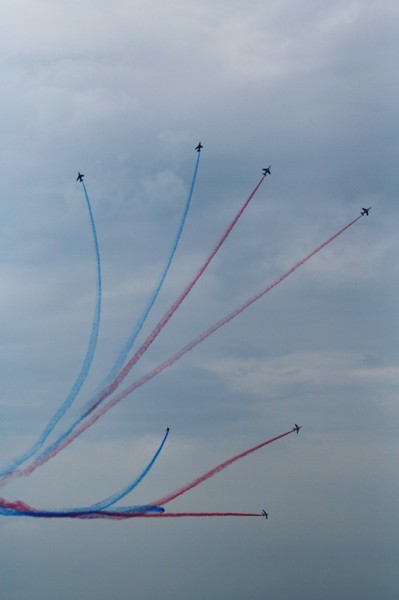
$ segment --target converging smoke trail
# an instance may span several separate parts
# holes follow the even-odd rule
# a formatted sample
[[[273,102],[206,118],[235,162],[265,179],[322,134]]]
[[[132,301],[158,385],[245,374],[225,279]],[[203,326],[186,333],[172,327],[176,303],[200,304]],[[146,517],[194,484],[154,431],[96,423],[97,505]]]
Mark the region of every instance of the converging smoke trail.
[[[63,518],[76,516],[77,517],[82,517],[86,515],[92,517],[110,507],[130,493],[144,478],[148,473],[161,453],[169,433],[168,427],[159,447],[151,460],[143,471],[135,480],[120,491],[94,504],[84,507],[63,509],[58,511],[40,510],[29,507],[21,501],[17,501],[13,503],[0,499],[0,515],[5,516],[29,516],[39,518],[53,518],[58,517]],[[164,509],[151,505],[135,506],[115,509],[117,513],[123,513],[123,515],[129,515],[147,512],[163,512]],[[109,511],[106,514],[113,517],[114,513]]]
[[[15,516],[21,517],[44,518],[64,518],[87,519],[101,518],[116,519],[120,519],[122,514],[124,519],[136,515],[143,515],[148,512],[153,513],[161,513],[165,510],[161,507],[147,505],[132,507],[121,507],[115,511],[109,510],[103,513],[100,511],[89,511],[85,510],[81,511],[78,509],[72,510],[54,511],[40,510],[33,508],[21,501],[10,502],[0,497],[0,516],[10,517]]]
[[[236,215],[233,220],[201,267],[196,275],[190,282],[179,297],[165,314],[123,369],[111,384],[97,396],[92,404],[89,408],[72,427],[76,427],[85,418],[91,413],[108,397],[116,390],[126,377],[134,366],[148,349],[168,322],[201,277],[227,238],[230,234],[262,183],[266,176],[263,176],[253,190],[250,195]]]
[[[71,426],[42,456],[46,455],[51,452],[54,447],[59,444],[76,429],[83,420],[89,415],[108,397],[118,388],[133,367],[147,350],[179,307],[201,277],[227,238],[230,234],[262,183],[266,176],[263,176],[257,184],[228,227],[193,279],[189,283],[176,301],[168,310],[143,343],[112,383],[99,393],[90,406]],[[189,197],[191,197],[194,186],[199,160],[200,153],[199,152]],[[139,331],[133,333],[128,343],[132,342],[133,344],[144,322],[142,322]],[[123,362],[126,356],[127,345],[121,354],[120,358]],[[110,380],[111,374],[106,377],[106,381]],[[115,365],[111,371],[114,376]],[[181,229],[184,223],[185,217],[183,218]],[[181,230],[177,237],[181,236]],[[122,360],[122,353],[125,355]]]
[[[85,422],[76,422],[59,438],[52,444],[28,466],[11,474],[20,477],[29,475],[56,455],[90,427],[101,417],[120,401],[151,380],[163,371],[171,366],[195,347],[223,326],[232,320],[254,303],[265,295],[319,252],[357,222],[362,217],[360,215],[303,258],[276,280],[259,293],[248,300],[238,308],[209,328],[170,357],[133,383],[127,388],[109,401],[96,412],[92,414]]]
[[[191,512],[165,513],[162,506],[168,503],[221,472],[239,460],[276,441],[293,433],[296,430],[292,429],[286,432],[265,441],[232,457],[208,471],[190,483],[155,502],[141,506],[116,508],[112,510],[105,510],[130,492],[135,487],[133,483],[123,491],[100,502],[84,508],[76,508],[59,511],[46,511],[33,509],[21,501],[9,502],[0,498],[0,516],[26,516],[40,518],[103,518],[122,519],[144,517],[157,517],[162,516],[175,517],[224,517],[228,516],[241,517],[259,517],[264,515],[257,513],[217,512]],[[152,462],[154,462],[168,436],[168,429],[160,446]],[[149,467],[145,469],[148,473]]]
[[[88,375],[94,356],[97,344],[100,323],[101,307],[101,266],[99,248],[94,218],[89,198],[85,184],[82,179],[83,187],[90,219],[91,228],[95,250],[97,274],[96,289],[96,300],[91,332],[88,346],[81,370],[67,397],[46,426],[39,438],[31,448],[10,462],[0,473],[0,478],[7,476],[9,474],[39,451],[58,423],[71,406],[84,383]]]
[[[145,323],[157,299],[166,277],[171,265],[182,235],[183,230],[187,217],[188,212],[190,207],[198,170],[201,153],[198,152],[193,176],[189,192],[180,223],[169,255],[166,262],[158,283],[155,288],[150,297],[147,304],[137,322],[129,338],[118,357],[110,372],[101,384],[101,389],[107,386],[116,376],[119,371],[122,367],[126,359]]]
[[[171,518],[198,517],[264,517],[259,513],[229,512],[188,512],[166,513],[162,507],[146,505],[134,507],[121,507],[115,510],[101,511],[93,511],[89,513],[74,513],[51,511],[42,511],[35,509],[20,501],[12,502],[8,502],[0,498],[0,516],[13,517],[11,516],[39,518],[66,518],[88,520],[98,519],[123,520],[134,518],[144,518],[167,517]]]
[[[291,430],[263,442],[234,456],[233,457],[218,465],[193,481],[176,491],[164,497],[160,500],[154,503],[150,505],[165,505],[190,490],[199,485],[208,479],[219,473],[234,463],[254,452],[268,445],[295,432],[292,428]]]

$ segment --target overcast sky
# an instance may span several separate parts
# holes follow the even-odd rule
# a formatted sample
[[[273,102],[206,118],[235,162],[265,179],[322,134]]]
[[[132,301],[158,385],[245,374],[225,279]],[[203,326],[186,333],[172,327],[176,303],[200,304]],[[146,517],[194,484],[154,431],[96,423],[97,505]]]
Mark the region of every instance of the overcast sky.
[[[170,437],[154,469],[124,504],[146,502],[170,492],[233,455],[302,423],[303,429],[241,461],[166,507],[172,511],[269,511],[269,519],[137,519],[130,521],[64,521],[0,517],[0,593],[2,600],[208,599],[311,600],[397,598],[398,530],[398,275],[397,206],[399,138],[397,69],[399,6],[392,1],[194,0],[3,0],[0,24],[1,108],[0,365],[0,455],[2,467],[32,444],[70,390],[86,353],[95,304],[96,265],[84,193],[76,178],[83,171],[97,227],[103,271],[102,321],[96,356],[85,387],[64,422],[71,423],[107,373],[156,284],[174,238],[193,175],[198,140],[204,145],[188,220],[170,274],[145,328],[147,333],[191,279],[270,163],[272,172],[204,276],[131,375],[130,383],[275,279],[359,214],[362,207],[373,206],[369,214],[248,310],[139,391],[125,399],[64,452],[28,478],[10,482],[0,494],[38,507],[59,509],[93,503],[117,491],[136,476],[152,456],[169,425]]]

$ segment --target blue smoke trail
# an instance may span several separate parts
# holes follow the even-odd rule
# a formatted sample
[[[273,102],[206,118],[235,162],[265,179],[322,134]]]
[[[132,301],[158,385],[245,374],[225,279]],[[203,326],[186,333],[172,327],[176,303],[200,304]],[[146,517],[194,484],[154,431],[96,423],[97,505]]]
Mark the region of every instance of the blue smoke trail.
[[[10,462],[0,473],[0,478],[5,476],[13,471],[36,453],[41,448],[52,432],[60,420],[65,414],[71,406],[84,383],[88,375],[94,356],[97,344],[100,323],[101,307],[101,263],[96,229],[92,210],[89,198],[84,181],[82,179],[82,184],[88,209],[95,250],[97,270],[96,297],[96,301],[91,332],[87,352],[78,376],[66,399],[56,412],[43,431],[39,438],[31,448]]]
[[[99,387],[103,389],[108,386],[110,382],[114,380],[116,376],[123,366],[127,357],[144,325],[156,301],[164,282],[171,265],[179,243],[180,241],[190,206],[195,185],[201,153],[198,152],[196,163],[189,192],[179,226],[170,252],[158,282],[149,299],[142,313],[137,321],[131,334],[116,360],[111,370]]]
[[[167,438],[169,434],[169,428],[167,428],[166,432],[162,441],[158,449],[151,460],[146,467],[142,472],[135,480],[120,491],[101,501],[91,505],[86,510],[95,511],[100,511],[105,509],[113,505],[131,492],[135,488],[137,487],[148,473],[153,466],[163,448]]]
[[[101,511],[106,509],[112,519],[112,512],[115,512],[115,519],[117,513],[136,514],[151,512],[159,513],[164,512],[164,508],[153,505],[148,505],[120,507],[114,509],[110,508],[117,502],[123,498],[139,485],[139,484],[150,471],[160,454],[164,446],[169,433],[168,427],[159,447],[151,460],[139,476],[120,491],[94,504],[84,507],[66,509],[55,511],[32,509],[22,502],[8,503],[2,506],[0,502],[0,516],[28,516],[38,518],[59,518],[91,516],[100,518]]]
[[[151,505],[133,506],[121,507],[114,509],[110,509],[105,512],[99,511],[74,510],[54,511],[37,510],[18,502],[18,508],[12,508],[11,502],[9,506],[0,506],[0,516],[10,517],[11,516],[39,518],[80,518],[84,519],[105,518],[117,519],[123,517],[125,514],[130,515],[141,515],[151,513],[159,514],[164,512],[165,508]]]

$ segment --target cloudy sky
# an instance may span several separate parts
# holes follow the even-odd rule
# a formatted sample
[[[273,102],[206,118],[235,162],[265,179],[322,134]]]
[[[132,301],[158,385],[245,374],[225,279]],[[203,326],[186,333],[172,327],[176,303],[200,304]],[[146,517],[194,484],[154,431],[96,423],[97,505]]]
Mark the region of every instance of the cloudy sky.
[[[146,328],[147,334],[190,280],[271,162],[273,170],[205,275],[131,375],[130,383],[274,280],[370,205],[373,210],[333,243],[251,308],[119,405],[55,459],[29,477],[11,482],[0,491],[9,500],[21,499],[36,507],[57,509],[93,503],[123,487],[141,471],[161,441],[166,425],[172,430],[157,465],[126,503],[146,502],[170,492],[233,455],[302,423],[303,429],[241,461],[168,506],[171,511],[269,511],[270,519],[182,519],[82,522],[0,517],[0,595],[5,600],[189,599],[314,600],[397,598],[399,537],[397,523],[398,471],[398,253],[397,230],[398,82],[397,71],[399,7],[393,0],[334,1],[152,0],[3,0],[0,23],[1,107],[0,366],[0,458],[3,466],[31,445],[70,390],[84,360],[94,311],[96,264],[83,189],[75,182],[77,171],[83,171],[97,226],[103,273],[102,321],[96,355],[86,385],[64,422],[71,423],[107,373],[156,284],[174,238],[194,170],[198,140],[204,144],[190,213],[173,266]]]

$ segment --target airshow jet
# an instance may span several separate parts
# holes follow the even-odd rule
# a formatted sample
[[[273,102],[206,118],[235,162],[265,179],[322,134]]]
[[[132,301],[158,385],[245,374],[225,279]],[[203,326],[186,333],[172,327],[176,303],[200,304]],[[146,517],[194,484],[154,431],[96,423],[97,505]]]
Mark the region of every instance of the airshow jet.
[[[271,175],[271,170],[270,172],[271,166],[270,164],[269,167],[262,169],[263,173],[263,174],[266,178],[267,174]]]
[[[362,208],[361,215],[364,215],[369,216],[369,212],[371,208],[371,207],[367,208]]]
[[[268,513],[264,510],[262,510],[262,516],[264,516],[267,520],[268,518]]]
[[[76,181],[83,182],[84,174],[81,174],[79,171],[78,174]]]
[[[198,145],[197,145],[195,149],[197,152],[201,152],[201,150],[203,147],[202,142],[201,144],[201,140]]]
[[[292,431],[296,431],[297,435],[299,432],[300,428],[302,428],[302,426],[298,426],[296,423],[294,427],[293,427]]]
[[[169,432],[170,430],[170,429],[168,426],[166,429],[166,432]]]

